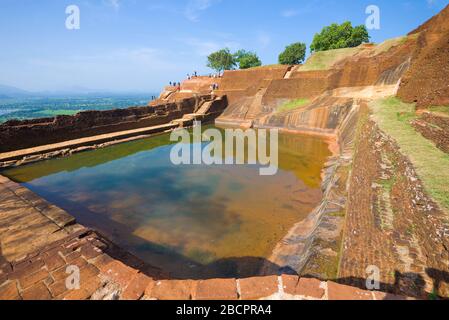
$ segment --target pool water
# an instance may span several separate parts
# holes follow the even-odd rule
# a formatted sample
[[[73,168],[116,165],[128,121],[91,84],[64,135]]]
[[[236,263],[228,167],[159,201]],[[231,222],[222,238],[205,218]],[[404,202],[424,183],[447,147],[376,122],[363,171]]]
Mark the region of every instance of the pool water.
[[[68,158],[54,159],[7,170],[1,173],[22,184],[42,197],[64,209],[75,217],[79,223],[98,230],[114,242],[150,264],[167,272],[174,278],[228,277],[255,275],[277,244],[294,224],[304,219],[319,202],[322,196],[320,188],[322,167],[330,154],[327,143],[319,138],[310,136],[279,134],[279,170],[275,176],[259,176],[259,165],[186,165],[174,166],[169,159],[171,147],[168,133],[149,138],[74,155]]]

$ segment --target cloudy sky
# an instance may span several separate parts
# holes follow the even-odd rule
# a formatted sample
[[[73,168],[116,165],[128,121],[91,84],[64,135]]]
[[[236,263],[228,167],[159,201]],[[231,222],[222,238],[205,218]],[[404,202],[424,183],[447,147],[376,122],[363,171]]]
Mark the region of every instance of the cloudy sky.
[[[257,52],[265,65],[276,63],[278,54],[290,43],[300,41],[310,44],[314,34],[330,23],[349,20],[356,24],[365,24],[367,6],[374,4],[380,8],[381,29],[369,31],[373,41],[378,42],[407,33],[448,5],[448,0],[272,0],[62,0],[0,0],[0,84],[14,86],[33,91],[50,90],[64,90],[76,87],[84,87],[98,90],[156,92],[169,81],[181,81],[189,72],[210,73],[205,60],[209,53],[224,47],[236,50],[240,48]],[[66,28],[66,8],[70,5],[77,5],[80,10],[80,30],[70,30]]]

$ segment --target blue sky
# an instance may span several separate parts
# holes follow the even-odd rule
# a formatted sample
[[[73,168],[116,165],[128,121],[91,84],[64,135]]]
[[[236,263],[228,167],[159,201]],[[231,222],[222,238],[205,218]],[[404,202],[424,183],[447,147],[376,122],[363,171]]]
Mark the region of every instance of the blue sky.
[[[98,90],[156,92],[169,81],[181,81],[189,72],[210,73],[205,60],[209,53],[223,47],[252,50],[258,53],[264,64],[276,64],[278,54],[290,43],[300,41],[310,44],[314,34],[330,23],[349,20],[356,24],[364,24],[366,19],[365,8],[372,4],[379,6],[381,15],[381,30],[369,31],[373,41],[378,42],[407,33],[444,8],[449,1],[444,0],[260,0],[71,0],[0,0],[0,84],[15,86],[33,91],[50,90],[64,90],[74,87],[84,87]],[[81,13],[80,30],[69,30],[65,29],[66,7],[72,4],[78,5]]]

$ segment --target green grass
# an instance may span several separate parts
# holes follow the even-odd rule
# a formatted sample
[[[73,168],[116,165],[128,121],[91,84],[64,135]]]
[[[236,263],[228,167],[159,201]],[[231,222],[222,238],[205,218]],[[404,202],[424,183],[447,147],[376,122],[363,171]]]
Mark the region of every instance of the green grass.
[[[361,47],[355,47],[353,48],[347,48],[323,51],[317,52],[311,55],[304,65],[299,69],[299,72],[304,71],[311,71],[328,70],[332,68],[335,64],[343,60],[352,56],[365,49]],[[408,40],[417,37],[417,33],[416,35],[406,36],[390,39],[383,42],[375,46],[371,54],[372,55],[377,55],[388,51],[392,48],[398,45],[404,44]]]
[[[331,50],[317,52],[313,54],[299,70],[300,71],[310,71],[327,70],[331,68],[338,62],[344,59],[354,55],[362,49],[359,46],[354,48],[347,48]]]
[[[389,39],[377,45],[374,50],[374,55],[377,55],[382,53],[387,52],[392,48],[398,45],[404,44],[408,39],[408,37],[406,36],[401,36],[403,37],[392,38],[394,39]]]
[[[419,33],[418,33],[416,34],[415,34],[389,39],[379,44],[377,44],[374,50],[373,55],[376,55],[387,52],[392,48],[397,46],[405,44],[408,40],[414,39],[418,39]]]
[[[264,65],[250,68],[246,69],[243,70],[254,70],[261,69],[278,68],[283,68],[287,67],[285,65],[277,64],[271,64],[267,65]]]
[[[437,113],[446,114],[444,115],[449,115],[449,106],[433,106],[428,109],[431,111]]]
[[[306,98],[300,98],[302,99],[297,99],[288,101],[281,105],[277,110],[278,113],[289,111],[302,107],[310,102],[310,100]]]
[[[392,98],[382,99],[372,102],[370,106],[376,121],[381,129],[393,138],[398,144],[402,153],[410,159],[414,166],[419,177],[422,181],[425,189],[429,194],[440,206],[444,211],[449,212],[449,155],[440,150],[430,141],[425,138],[420,134],[410,125],[410,121],[416,117],[414,104],[408,104],[401,102],[398,98]]]

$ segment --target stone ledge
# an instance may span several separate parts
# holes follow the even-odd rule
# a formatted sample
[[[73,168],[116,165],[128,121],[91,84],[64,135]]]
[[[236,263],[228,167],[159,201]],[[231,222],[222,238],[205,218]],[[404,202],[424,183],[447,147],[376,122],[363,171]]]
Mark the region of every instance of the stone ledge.
[[[290,275],[257,277],[238,279],[176,280],[156,280],[164,273],[147,275],[138,270],[144,266],[142,262],[119,249],[112,243],[91,230],[79,225],[74,225],[67,227],[67,236],[47,242],[39,249],[11,262],[0,260],[0,300],[13,300],[26,299],[30,300],[47,299],[81,300],[88,299],[111,299],[134,300],[142,299],[157,300],[305,300],[403,300],[407,298],[380,292],[373,292],[347,286],[332,282],[325,282],[315,279],[308,279]],[[31,210],[36,210],[56,224],[65,225],[65,217],[59,215],[63,211],[50,204],[22,186],[0,176],[0,185],[31,206],[26,206]],[[78,266],[81,278],[81,287],[77,290],[66,289],[65,281],[69,275],[67,271],[69,266]],[[123,261],[116,260],[115,256],[120,257]]]
[[[90,230],[82,229],[62,240],[49,245],[19,261],[11,262],[8,268],[4,268],[6,277],[0,284],[0,300],[13,300],[26,299],[30,300],[47,299],[81,300],[90,299],[153,300],[406,300],[407,298],[386,293],[369,291],[340,284],[331,281],[327,282],[290,275],[255,277],[239,279],[179,280],[157,280],[157,276],[148,276],[113,257],[104,251],[107,242]],[[67,266],[77,266],[80,271],[81,288],[77,290],[66,289],[65,281],[68,277]]]
[[[190,280],[165,280],[156,282],[147,279],[144,281],[150,281],[145,291],[144,299],[149,300],[268,300],[407,300],[408,298],[380,292],[363,290],[358,288],[339,284],[331,281],[325,282],[316,279],[306,278],[300,278],[297,276],[283,275],[281,276],[255,277],[243,279],[220,279],[200,280],[196,281]]]

